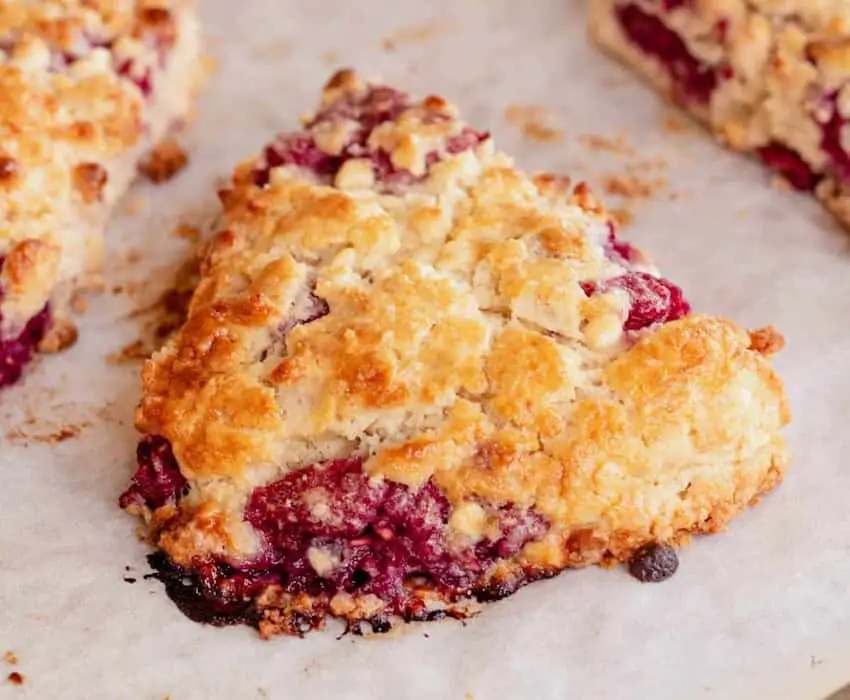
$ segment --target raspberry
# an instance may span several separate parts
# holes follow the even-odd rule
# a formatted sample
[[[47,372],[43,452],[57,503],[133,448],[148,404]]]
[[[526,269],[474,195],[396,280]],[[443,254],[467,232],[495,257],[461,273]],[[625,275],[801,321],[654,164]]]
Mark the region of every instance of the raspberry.
[[[30,362],[37,345],[44,337],[50,324],[51,313],[47,305],[41,311],[29,320],[20,334],[12,338],[5,338],[0,335],[0,388],[13,384],[19,379],[23,371],[24,366]],[[3,298],[3,290],[0,286],[0,302]],[[0,258],[0,269],[2,269],[4,258]],[[4,318],[0,312],[0,324]]]
[[[791,149],[781,144],[772,143],[769,145],[758,149],[758,154],[766,165],[779,174],[792,185],[795,189],[803,191],[812,191],[820,179],[811,169],[801,156]]]
[[[158,436],[146,436],[137,447],[137,470],[132,479],[130,487],[120,496],[119,504],[123,509],[131,505],[144,506],[154,509],[179,499],[187,487],[187,482],[180,471],[169,442],[165,438]]]
[[[588,296],[598,292],[605,292],[612,288],[624,289],[629,295],[631,303],[628,315],[624,325],[625,331],[637,331],[657,323],[667,323],[678,319],[690,313],[690,306],[683,296],[681,289],[667,280],[642,272],[634,271],[601,283],[587,282],[582,283],[582,288]]]
[[[618,20],[625,34],[645,53],[658,59],[664,65],[681,92],[682,97],[687,97],[701,104],[706,104],[722,79],[729,79],[733,75],[731,70],[727,65],[718,69],[705,65],[691,55],[684,41],[658,18],[646,12],[633,3],[617,7]],[[685,4],[684,0],[666,0],[665,6],[669,11]]]

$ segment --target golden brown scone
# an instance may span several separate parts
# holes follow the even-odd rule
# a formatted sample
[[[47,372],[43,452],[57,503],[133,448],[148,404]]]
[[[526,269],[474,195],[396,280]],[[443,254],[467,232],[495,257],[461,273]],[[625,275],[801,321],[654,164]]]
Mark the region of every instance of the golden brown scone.
[[[496,150],[490,137],[461,123],[454,106],[436,96],[418,102],[386,85],[364,84],[350,71],[340,71],[326,85],[319,110],[299,132],[281,135],[258,156],[239,165],[222,197],[223,227],[208,247],[186,325],[143,369],[144,395],[137,413],[139,468],[121,506],[144,516],[159,553],[151,558],[173,597],[192,618],[221,624],[246,619],[264,634],[303,633],[332,615],[385,632],[392,618],[423,619],[469,613],[469,600],[506,596],[528,581],[574,566],[632,560],[632,570],[642,580],[660,580],[676,569],[674,546],[696,532],[714,532],[782,479],[787,457],[779,431],[789,418],[783,389],[766,356],[781,347],[781,336],[771,328],[749,333],[726,320],[691,314],[679,288],[660,276],[644,253],[616,238],[612,219],[584,186],[553,175],[527,176]]]
[[[813,192],[845,227],[850,227],[850,5],[844,0],[626,0],[590,0],[591,35],[603,47],[653,84],[660,92],[703,122],[721,141],[733,149],[756,154],[794,188]]]
[[[5,0],[0,3],[0,387],[15,381],[37,345],[48,352],[73,342],[76,331],[67,317],[69,299],[74,289],[93,284],[100,270],[105,220],[136,174],[137,161],[186,113],[199,77],[197,21],[192,0]]]

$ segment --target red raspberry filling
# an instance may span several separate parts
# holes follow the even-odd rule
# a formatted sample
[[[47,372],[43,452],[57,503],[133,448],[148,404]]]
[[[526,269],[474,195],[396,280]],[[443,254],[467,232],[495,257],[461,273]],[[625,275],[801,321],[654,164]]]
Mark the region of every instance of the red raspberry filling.
[[[779,143],[772,143],[767,146],[761,148],[757,151],[761,159],[769,168],[777,173],[796,189],[802,191],[813,191],[822,177],[815,173],[797,152]]]
[[[245,621],[251,600],[272,582],[292,594],[307,593],[328,602],[335,593],[343,591],[358,595],[374,594],[387,605],[383,614],[420,614],[422,606],[410,586],[429,586],[450,601],[478,593],[476,589],[496,560],[515,557],[528,542],[544,536],[549,523],[538,513],[508,504],[482,507],[497,524],[498,535],[461,548],[450,545],[447,528],[452,506],[432,480],[415,492],[400,483],[373,480],[363,472],[363,459],[349,458],[295,470],[270,485],[258,488],[250,496],[243,515],[262,538],[264,549],[260,559],[249,565],[236,567],[225,562],[195,560],[191,573],[177,568],[161,555],[151,561],[171,597],[190,618],[219,625]],[[139,451],[139,468],[132,487],[120,498],[123,506],[140,502],[152,507],[179,498],[185,487],[165,439],[147,437]],[[480,595],[511,593],[510,589],[495,592],[482,583]]]
[[[674,321],[687,315],[691,310],[690,306],[683,296],[682,290],[668,280],[654,276],[644,272],[631,271],[623,275],[599,283],[593,282],[582,283],[582,287],[588,296],[615,288],[622,289],[628,293],[631,304],[624,326],[625,331],[637,331],[656,324]]]
[[[772,143],[758,150],[759,155],[766,165],[779,174],[797,190],[812,191],[823,178],[823,174],[815,173],[805,160],[794,150],[782,144]],[[850,182],[850,156],[842,145],[842,130],[850,121],[844,118],[837,109],[837,94],[830,94],[824,98],[822,108],[830,110],[831,115],[829,120],[823,127],[820,147],[830,158],[829,170],[834,177],[842,182]]]
[[[679,93],[678,98],[691,100],[701,104],[707,104],[711,96],[721,81],[732,77],[731,68],[727,65],[715,67],[706,65],[692,55],[681,37],[663,23],[658,17],[646,12],[635,4],[627,4],[616,7],[617,17],[623,31],[636,46],[662,63],[670,74]],[[671,10],[686,5],[685,0],[665,0],[664,9]]]
[[[44,337],[49,327],[51,317],[49,308],[47,304],[41,311],[29,320],[20,334],[12,338],[5,338],[0,334],[0,388],[11,385],[19,379],[25,366],[31,361],[37,345]],[[3,290],[0,286],[0,302],[3,298]],[[2,269],[4,258],[0,258],[0,269]],[[2,313],[0,313],[0,324],[3,319]]]
[[[625,264],[627,266],[641,261],[643,256],[640,250],[628,242],[622,241],[617,238],[615,225],[609,221],[608,225],[609,235],[604,249],[607,258],[615,260]]]
[[[175,503],[184,493],[188,483],[181,473],[170,444],[165,438],[158,436],[147,436],[142,439],[137,447],[137,470],[128,489],[120,496],[119,504],[122,509],[132,505],[154,509],[162,506],[170,502]]]
[[[331,184],[335,176],[345,162],[356,157],[371,160],[375,180],[386,190],[391,191],[408,186],[423,179],[393,164],[389,153],[381,149],[370,148],[367,143],[373,131],[382,124],[396,119],[412,105],[407,95],[386,86],[375,86],[358,96],[347,95],[337,100],[321,111],[307,125],[305,131],[283,134],[265,148],[261,164],[254,171],[253,178],[256,185],[262,187],[269,183],[270,169],[285,165],[292,165],[310,170],[324,183]],[[357,126],[339,155],[329,155],[319,148],[310,131],[323,125],[340,123],[345,120],[356,122]],[[486,133],[464,128],[461,133],[448,139],[445,145],[445,152],[454,155],[473,148],[490,136]],[[434,151],[426,155],[426,168],[430,169],[444,157],[440,152]],[[435,113],[427,117],[432,121],[446,120],[443,115]]]
[[[496,560],[514,557],[526,543],[543,535],[549,527],[541,515],[506,504],[499,508],[483,506],[498,523],[499,537],[479,541],[476,545],[460,549],[450,546],[447,533],[451,504],[432,480],[415,492],[396,482],[371,480],[363,471],[362,459],[352,458],[296,470],[271,485],[254,490],[245,510],[245,519],[263,536],[267,549],[265,558],[289,591],[371,593],[387,603],[391,612],[402,613],[410,601],[409,580],[423,579],[453,599],[465,594]],[[310,563],[311,556],[329,563],[321,578]]]

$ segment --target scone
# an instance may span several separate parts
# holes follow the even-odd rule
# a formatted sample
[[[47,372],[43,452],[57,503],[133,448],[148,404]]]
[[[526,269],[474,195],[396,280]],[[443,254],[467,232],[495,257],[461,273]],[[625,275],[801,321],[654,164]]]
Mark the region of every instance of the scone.
[[[385,632],[395,619],[422,620],[470,613],[476,601],[505,597],[529,582],[571,567],[633,560],[632,571],[645,580],[660,580],[676,567],[671,546],[685,543],[692,533],[716,531],[781,480],[787,461],[780,430],[788,419],[785,395],[766,357],[782,345],[772,328],[748,333],[730,321],[692,314],[679,288],[664,278],[638,249],[617,238],[613,220],[582,185],[554,175],[527,176],[495,148],[490,135],[464,125],[453,105],[434,95],[419,102],[385,84],[363,84],[352,71],[340,71],[325,87],[318,111],[300,131],[281,135],[258,156],[237,166],[229,187],[220,193],[224,226],[207,248],[186,324],[143,369],[144,395],[138,410],[138,470],[120,505],[143,516],[158,553],[151,558],[172,596],[193,619],[217,623],[249,621],[265,636],[304,633],[330,616]]]
[[[192,0],[6,0],[0,3],[0,256],[0,388],[17,380],[35,348],[53,352],[73,342],[77,331],[68,318],[68,301],[74,290],[93,283],[101,266],[105,220],[134,177],[140,157],[186,114],[198,76],[198,29]]]
[[[850,4],[844,0],[659,0],[590,0],[591,32],[597,42],[652,83],[662,93],[695,116],[732,149],[754,153],[796,189],[814,192],[844,226],[850,226]]]

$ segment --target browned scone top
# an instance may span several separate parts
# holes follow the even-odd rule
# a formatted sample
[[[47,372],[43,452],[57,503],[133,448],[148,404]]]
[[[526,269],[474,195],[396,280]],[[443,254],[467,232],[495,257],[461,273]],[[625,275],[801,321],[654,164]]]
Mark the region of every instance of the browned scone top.
[[[781,479],[788,460],[779,429],[790,419],[783,389],[766,356],[782,345],[773,328],[750,333],[727,320],[691,314],[677,287],[662,279],[644,254],[615,238],[611,218],[584,186],[553,175],[528,176],[494,148],[492,139],[462,124],[453,105],[435,96],[416,103],[383,86],[366,85],[345,70],[326,85],[320,110],[299,134],[285,136],[263,154],[240,165],[222,196],[224,225],[205,253],[202,278],[183,328],[143,369],[144,394],[136,418],[141,432],[167,438],[188,485],[185,496],[153,512],[154,541],[181,567],[205,560],[252,562],[265,544],[243,515],[252,493],[298,470],[339,459],[360,458],[371,483],[394,482],[414,493],[429,483],[451,503],[446,535],[459,549],[492,536],[491,506],[505,505],[539,514],[549,525],[544,535],[530,540],[505,566],[546,571],[628,557],[647,541],[681,543],[691,532],[714,531]],[[363,151],[349,148],[366,118],[350,106],[384,100]]]
[[[74,286],[91,282],[100,265],[104,221],[134,175],[138,158],[185,114],[199,76],[197,27],[192,0],[4,0],[0,5],[0,258],[6,258],[0,275],[2,336],[9,338],[52,297],[54,315],[64,315],[64,301]]]

